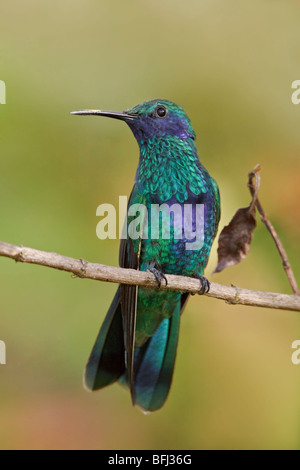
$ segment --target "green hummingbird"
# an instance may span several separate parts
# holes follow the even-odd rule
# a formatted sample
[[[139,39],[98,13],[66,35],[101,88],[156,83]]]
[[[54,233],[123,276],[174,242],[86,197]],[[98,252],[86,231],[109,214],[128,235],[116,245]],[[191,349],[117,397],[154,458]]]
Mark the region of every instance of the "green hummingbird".
[[[143,208],[139,236],[133,237],[128,229],[125,238],[121,240],[119,262],[121,267],[153,272],[159,286],[155,289],[125,285],[120,285],[109,309],[93,348],[85,370],[85,384],[89,390],[98,390],[117,381],[129,388],[133,403],[146,412],[152,412],[162,407],[169,393],[175,362],[181,315],[190,294],[159,289],[162,281],[166,282],[165,273],[199,278],[202,282],[201,294],[209,290],[209,283],[203,275],[209,256],[212,244],[217,232],[220,216],[220,197],[217,184],[199,160],[195,143],[195,134],[189,119],[181,107],[167,100],[157,99],[140,104],[129,110],[122,112],[92,110],[76,111],[71,114],[104,116],[121,120],[127,123],[138,142],[140,153],[134,186],[128,204],[128,211],[134,204]],[[159,231],[153,229],[151,214],[158,215]],[[163,223],[166,219],[169,223],[167,233]],[[128,216],[127,227],[132,221],[134,216]]]

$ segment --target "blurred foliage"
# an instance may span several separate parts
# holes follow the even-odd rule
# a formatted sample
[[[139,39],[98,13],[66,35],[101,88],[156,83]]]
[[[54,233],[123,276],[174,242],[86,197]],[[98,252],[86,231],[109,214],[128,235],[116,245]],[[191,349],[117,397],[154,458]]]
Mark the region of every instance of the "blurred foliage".
[[[294,0],[196,1],[162,0],[42,1],[3,0],[0,6],[0,78],[7,84],[7,105],[0,105],[0,196],[0,240],[112,265],[118,264],[118,240],[99,241],[96,237],[96,207],[104,202],[117,204],[119,195],[130,195],[139,152],[135,140],[124,124],[104,119],[73,117],[68,112],[79,108],[126,109],[144,100],[162,97],[183,105],[192,120],[202,161],[219,183],[222,197],[222,227],[228,223],[236,209],[251,202],[246,185],[248,172],[259,162],[263,167],[260,199],[282,238],[298,279],[300,275],[299,244],[300,107],[291,104],[291,82],[299,78],[300,31],[299,26],[300,4]],[[291,343],[300,337],[300,319],[297,313],[233,306],[208,298],[192,297],[183,316],[175,377],[168,402],[160,412],[146,417],[131,406],[129,396],[117,385],[89,395],[81,386],[82,372],[96,334],[116,289],[114,285],[73,279],[67,274],[1,259],[0,337],[7,345],[7,366],[0,366],[0,449],[96,448],[101,449],[300,448],[300,368],[291,364]],[[255,289],[290,292],[278,255],[264,226],[259,223],[248,258],[241,264],[213,277],[215,281]],[[215,244],[207,273],[208,277],[217,264]]]

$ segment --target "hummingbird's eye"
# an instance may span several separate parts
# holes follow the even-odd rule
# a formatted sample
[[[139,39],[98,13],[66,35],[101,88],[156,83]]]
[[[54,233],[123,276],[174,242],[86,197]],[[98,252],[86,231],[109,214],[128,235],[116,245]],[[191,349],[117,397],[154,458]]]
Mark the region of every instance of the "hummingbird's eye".
[[[165,117],[167,113],[167,111],[165,107],[161,106],[159,106],[158,108],[157,106],[156,112],[157,116],[161,118]]]

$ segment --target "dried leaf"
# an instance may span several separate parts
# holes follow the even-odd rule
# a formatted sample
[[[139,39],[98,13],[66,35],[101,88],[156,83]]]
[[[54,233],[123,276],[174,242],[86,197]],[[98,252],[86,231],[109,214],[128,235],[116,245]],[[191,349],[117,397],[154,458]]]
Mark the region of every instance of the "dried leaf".
[[[218,264],[215,272],[220,272],[227,267],[237,264],[243,260],[248,254],[253,235],[253,232],[256,226],[256,213],[254,204],[252,204],[248,207],[239,209],[235,214],[230,223],[224,227],[219,237],[218,256]]]

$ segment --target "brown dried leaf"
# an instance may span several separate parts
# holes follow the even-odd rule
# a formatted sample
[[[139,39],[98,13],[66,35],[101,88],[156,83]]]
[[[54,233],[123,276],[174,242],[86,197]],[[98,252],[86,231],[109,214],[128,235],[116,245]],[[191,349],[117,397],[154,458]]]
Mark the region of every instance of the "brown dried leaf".
[[[246,257],[249,251],[253,235],[253,232],[256,226],[256,212],[255,207],[252,203],[249,207],[239,209],[235,214],[230,223],[224,227],[219,237],[218,254],[218,264],[215,273],[219,272],[228,267],[239,263]]]

